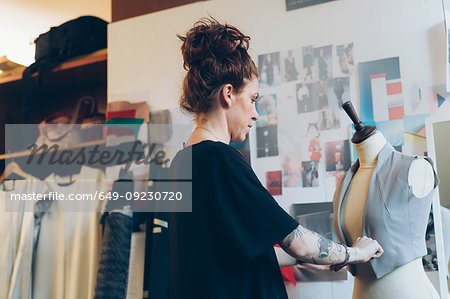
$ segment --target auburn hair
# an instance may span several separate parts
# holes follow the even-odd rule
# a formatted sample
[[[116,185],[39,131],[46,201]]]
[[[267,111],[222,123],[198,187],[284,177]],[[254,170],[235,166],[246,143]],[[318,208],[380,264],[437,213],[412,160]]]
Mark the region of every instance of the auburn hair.
[[[177,35],[179,39],[183,42],[181,48],[184,62],[183,66],[187,73],[183,81],[182,94],[180,101],[180,105],[182,109],[191,114],[207,113],[215,109],[219,102],[220,93],[224,85],[230,83],[237,92],[254,76],[258,76],[257,68],[255,64],[248,53],[249,43],[250,37],[245,35],[235,27],[227,24],[223,25],[213,18],[202,18],[187,32],[185,36]]]

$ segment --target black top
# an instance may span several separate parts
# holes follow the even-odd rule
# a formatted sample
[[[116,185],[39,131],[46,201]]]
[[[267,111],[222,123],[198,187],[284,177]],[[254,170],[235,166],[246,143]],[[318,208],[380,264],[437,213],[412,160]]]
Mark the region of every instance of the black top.
[[[271,195],[260,182],[242,155],[234,148],[226,144],[208,140],[192,145],[192,190],[193,200],[191,213],[174,213],[170,215],[169,222],[170,255],[171,265],[171,299],[204,298],[212,299],[231,298],[235,299],[244,298],[267,299],[288,298],[273,247],[297,227],[298,223],[280,207]],[[171,170],[178,172],[183,170],[183,161],[191,157],[185,149],[178,152],[171,164]]]

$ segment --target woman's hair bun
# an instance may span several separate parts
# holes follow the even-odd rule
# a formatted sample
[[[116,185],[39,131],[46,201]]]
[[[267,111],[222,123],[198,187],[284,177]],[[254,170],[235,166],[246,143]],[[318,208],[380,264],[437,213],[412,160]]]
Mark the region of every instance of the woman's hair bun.
[[[223,25],[213,18],[202,18],[194,24],[193,28],[188,31],[185,36],[176,35],[183,43],[181,47],[184,63],[184,69],[188,70],[195,67],[200,67],[205,60],[205,59],[210,58],[221,60],[226,59],[230,56],[234,56],[238,47],[244,48],[241,50],[248,50],[250,37],[243,34],[236,28],[228,24]]]
[[[184,61],[183,67],[187,72],[186,76],[183,82],[183,90],[180,100],[180,106],[183,110],[193,114],[206,113],[216,108],[219,102],[221,88],[226,84],[231,84],[236,92],[239,92],[247,80],[258,74],[256,66],[247,51],[249,46],[250,37],[246,36],[236,28],[227,24],[223,25],[213,18],[210,19],[204,18],[196,22],[192,28],[183,36],[178,35],[182,43],[181,49]]]

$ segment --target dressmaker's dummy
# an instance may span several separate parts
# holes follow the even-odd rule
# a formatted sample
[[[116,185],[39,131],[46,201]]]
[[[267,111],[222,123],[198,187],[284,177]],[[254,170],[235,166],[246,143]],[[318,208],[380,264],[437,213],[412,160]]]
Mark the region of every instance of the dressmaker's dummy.
[[[353,266],[350,270],[355,277],[354,283],[353,298],[364,299],[384,299],[439,298],[438,294],[427,277],[422,266],[421,255],[425,255],[425,231],[432,197],[437,181],[432,165],[429,161],[422,158],[416,158],[395,152],[392,147],[375,127],[366,127],[360,122],[360,128],[352,139],[359,159],[338,184],[334,199],[335,229],[339,239],[351,247],[358,236],[365,235],[378,241],[385,251],[380,263],[373,261]],[[402,189],[397,187],[403,183],[406,188]]]

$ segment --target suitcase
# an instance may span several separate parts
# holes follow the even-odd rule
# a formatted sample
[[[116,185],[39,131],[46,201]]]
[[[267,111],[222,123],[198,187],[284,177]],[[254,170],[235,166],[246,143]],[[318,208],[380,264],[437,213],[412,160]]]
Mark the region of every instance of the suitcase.
[[[30,85],[30,81],[31,77],[34,73],[39,72],[38,81],[38,87],[42,87],[42,74],[49,71],[54,66],[67,60],[81,55],[85,55],[107,47],[107,22],[97,17],[91,16],[83,16],[78,18],[68,21],[56,27],[52,27],[49,31],[40,35],[35,41],[36,46],[35,57],[35,62],[25,69],[22,75],[22,123],[31,123],[32,118],[32,114],[36,105]]]

